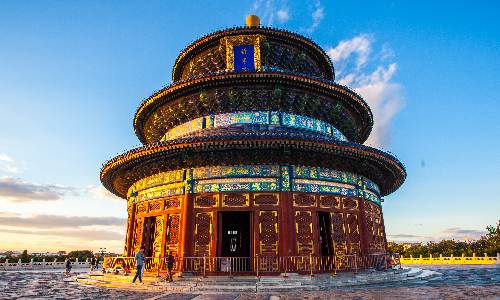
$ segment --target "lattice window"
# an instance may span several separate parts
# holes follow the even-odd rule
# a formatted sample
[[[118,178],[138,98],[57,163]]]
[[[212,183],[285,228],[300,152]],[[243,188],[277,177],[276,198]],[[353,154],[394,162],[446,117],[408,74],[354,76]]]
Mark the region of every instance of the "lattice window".
[[[162,242],[163,230],[164,216],[157,216],[155,219],[154,231],[153,238],[153,246],[152,257],[157,257],[161,256],[161,246]]]
[[[365,213],[370,214],[374,213],[373,212],[373,208],[374,210],[372,203],[369,201],[365,200],[364,202],[365,208]]]
[[[338,196],[321,196],[320,198],[321,206],[324,207],[331,207],[340,208],[340,203],[341,198]]]
[[[260,233],[259,237],[260,251],[261,256],[274,256],[278,255],[278,248],[277,211],[260,211],[259,215]]]
[[[136,214],[139,214],[146,213],[148,208],[147,203],[139,203],[138,205],[137,203],[136,210]]]
[[[372,205],[373,209],[373,214],[377,215],[377,216],[381,217],[381,209],[378,205],[374,204]]]
[[[198,256],[204,256],[202,255],[210,256],[211,233],[211,229],[212,219],[211,213],[197,213],[196,216],[195,248],[195,255]]]
[[[356,214],[347,214],[347,218],[349,230],[350,244],[350,254],[360,254],[360,237],[358,225],[358,219]]]
[[[312,220],[312,212],[298,211],[296,213],[296,229],[297,237],[298,255],[307,255],[310,253],[314,253],[313,243]]]
[[[177,253],[179,240],[180,224],[180,214],[171,214],[173,215],[169,215],[169,222],[167,227],[166,244],[166,252],[171,251],[174,253]]]
[[[223,198],[223,206],[248,206],[248,202],[249,196],[247,195],[234,194],[230,195],[224,195]]]
[[[151,201],[147,204],[149,204],[149,212],[152,212],[161,211],[161,200],[156,200],[158,201]]]
[[[181,206],[181,198],[173,198],[175,199],[171,199],[165,200],[165,209],[176,208],[180,208]]]
[[[218,198],[215,194],[215,196],[197,196],[195,200],[195,206],[198,207],[212,207],[217,206],[218,202]]]
[[[368,238],[370,251],[371,250],[375,250],[376,249],[375,238],[375,234],[374,221],[372,216],[366,216],[366,220],[367,224],[366,225]]]
[[[358,201],[355,199],[349,197],[345,197],[344,199],[343,197],[343,205],[344,209],[358,210]]]
[[[345,227],[344,222],[343,213],[330,213],[331,219],[331,230],[333,246],[336,255],[345,255],[346,253]]]
[[[294,195],[294,206],[315,206],[316,204],[316,200],[314,195],[310,195],[301,194],[297,195]]]
[[[256,194],[254,197],[254,204],[257,205],[278,205],[278,195],[272,194]]]
[[[142,218],[137,218],[134,230],[133,250],[133,255],[140,250],[141,245],[143,236],[143,229],[144,219]]]

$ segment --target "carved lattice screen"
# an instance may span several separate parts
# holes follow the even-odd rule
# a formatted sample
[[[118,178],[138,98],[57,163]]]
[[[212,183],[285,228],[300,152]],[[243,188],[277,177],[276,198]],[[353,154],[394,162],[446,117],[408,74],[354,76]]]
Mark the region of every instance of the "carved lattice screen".
[[[347,254],[346,240],[344,220],[343,215],[345,214],[338,212],[334,213],[330,213],[331,219],[331,227],[332,236],[333,248],[335,252],[335,255],[343,255]]]
[[[132,255],[135,255],[140,249],[142,241],[143,235],[143,231],[144,219],[142,218],[137,218],[136,221],[136,223],[134,227],[134,236],[133,245],[132,249],[133,251]]]
[[[296,223],[297,243],[297,254],[300,256],[305,256],[310,254],[310,253],[314,254],[314,247],[312,225],[312,213],[309,211],[296,211],[295,219]]]
[[[179,243],[180,221],[180,214],[169,214],[168,217],[167,229],[165,245],[165,250],[167,254],[169,252],[167,251],[172,251],[174,255],[177,255],[178,251]]]
[[[358,222],[358,216],[355,214],[347,214],[347,220],[349,232],[350,244],[350,253],[347,254],[360,254],[360,238]]]
[[[164,216],[156,216],[155,221],[155,230],[153,234],[153,247],[151,256],[154,257],[160,257],[161,255],[161,248],[162,242],[163,230]]]
[[[260,228],[259,233],[260,255],[265,256],[278,256],[278,212],[276,211],[259,211],[259,224]]]
[[[207,213],[203,212],[201,213],[197,213],[196,216],[195,247],[195,256],[210,256],[211,237],[212,227],[212,214],[207,212]]]

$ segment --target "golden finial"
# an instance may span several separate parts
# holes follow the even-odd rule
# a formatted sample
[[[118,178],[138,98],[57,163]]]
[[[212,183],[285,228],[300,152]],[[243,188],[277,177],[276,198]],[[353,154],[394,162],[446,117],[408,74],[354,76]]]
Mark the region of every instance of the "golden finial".
[[[260,18],[258,16],[254,15],[249,15],[246,20],[246,25],[249,27],[256,27],[260,26]]]

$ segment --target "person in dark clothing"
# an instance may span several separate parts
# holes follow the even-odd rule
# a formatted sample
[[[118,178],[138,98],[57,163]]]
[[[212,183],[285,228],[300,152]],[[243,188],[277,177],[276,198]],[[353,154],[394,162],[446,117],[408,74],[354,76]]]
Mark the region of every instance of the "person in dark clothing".
[[[166,258],[167,266],[168,276],[165,278],[166,282],[168,277],[168,281],[171,282],[173,281],[172,277],[172,273],[171,272],[175,263],[175,259],[173,255],[172,256],[172,251],[169,251],[169,255]]]
[[[68,276],[70,272],[72,267],[71,264],[71,258],[68,257],[65,262],[66,274],[66,276]]]
[[[144,248],[141,248],[139,252],[138,251],[135,257],[136,265],[136,274],[133,280],[132,284],[136,285],[135,284],[135,280],[138,278],[141,285],[143,284],[141,275],[142,269],[144,262]]]
[[[96,257],[94,254],[91,259],[91,268],[90,270],[91,272],[94,271],[95,267],[97,270],[96,265]]]

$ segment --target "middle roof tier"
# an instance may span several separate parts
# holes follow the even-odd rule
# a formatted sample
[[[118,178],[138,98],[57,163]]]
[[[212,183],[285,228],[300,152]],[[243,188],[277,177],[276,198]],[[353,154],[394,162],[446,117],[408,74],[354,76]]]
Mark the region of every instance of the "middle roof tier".
[[[144,101],[137,110],[134,119],[134,126],[136,134],[142,143],[146,144],[159,142],[169,130],[190,121],[206,116],[233,112],[256,111],[266,110],[271,111],[283,112],[315,119],[330,124],[340,131],[350,142],[363,143],[368,137],[373,127],[373,116],[371,110],[363,99],[347,87],[327,80],[290,73],[282,72],[223,72],[211,74],[176,82],[157,92]]]

